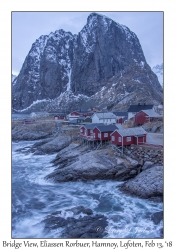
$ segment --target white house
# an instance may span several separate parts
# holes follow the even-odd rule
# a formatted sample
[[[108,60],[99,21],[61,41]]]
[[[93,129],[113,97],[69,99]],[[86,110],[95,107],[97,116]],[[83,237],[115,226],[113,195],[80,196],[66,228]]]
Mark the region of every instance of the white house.
[[[116,119],[117,119],[116,115],[112,114],[114,113],[109,112],[107,113],[94,113],[91,118],[92,118],[92,123],[104,123],[106,125],[112,124],[116,124]]]

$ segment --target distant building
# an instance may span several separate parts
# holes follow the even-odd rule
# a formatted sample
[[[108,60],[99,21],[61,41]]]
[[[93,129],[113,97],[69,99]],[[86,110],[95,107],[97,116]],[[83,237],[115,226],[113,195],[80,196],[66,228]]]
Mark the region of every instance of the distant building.
[[[141,111],[137,113],[134,117],[134,124],[137,125],[142,125],[148,122],[152,122],[158,120],[164,116],[160,115],[153,110],[141,110]]]
[[[112,124],[116,124],[116,120],[117,118],[114,114],[110,112],[106,113],[102,113],[103,112],[99,113],[94,113],[92,116],[92,123],[104,123],[106,125]]]
[[[24,124],[31,124],[35,123],[35,120],[33,119],[25,119],[24,122]]]
[[[93,136],[93,129],[97,126],[104,126],[104,124],[100,123],[102,124],[95,123],[97,124],[93,123],[95,124],[91,123],[93,124],[86,124],[81,126],[80,129],[79,135],[80,137],[85,139],[89,136]]]
[[[78,117],[80,118],[71,119],[69,122],[69,124],[79,124],[84,123],[82,124],[87,123],[92,123],[92,119],[89,117]]]
[[[123,124],[125,120],[126,121],[128,118],[128,112],[126,111],[114,111],[113,114],[115,114],[117,118],[116,121],[117,124]]]
[[[55,120],[61,120],[65,119],[66,115],[62,113],[58,113],[60,114],[54,115]]]
[[[81,117],[91,117],[92,116],[94,112],[88,111],[89,110],[85,111],[74,111],[72,112],[68,115],[69,119],[69,120]]]
[[[130,105],[130,106],[127,112],[128,112],[128,119],[129,119],[135,116],[135,113],[136,115],[139,111],[144,110],[153,110],[153,106],[155,105],[149,104],[148,105],[144,103],[144,104],[137,103],[139,104],[135,105]]]

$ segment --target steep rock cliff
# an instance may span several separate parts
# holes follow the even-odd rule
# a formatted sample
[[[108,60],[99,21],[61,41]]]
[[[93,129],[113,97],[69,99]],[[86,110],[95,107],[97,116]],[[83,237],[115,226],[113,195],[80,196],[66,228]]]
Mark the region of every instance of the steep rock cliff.
[[[87,19],[87,23],[81,31],[77,35],[73,35],[69,32],[59,30],[47,36],[42,36],[34,43],[25,60],[20,73],[13,83],[13,110],[25,110],[31,105],[35,110],[35,103],[45,103],[42,108],[48,111],[66,108],[73,108],[83,106],[87,108],[93,105],[105,108],[108,105],[112,105],[117,108],[125,108],[131,103],[141,101],[161,103],[163,97],[162,90],[157,77],[146,62],[140,43],[136,35],[125,26],[121,25],[106,17],[92,12]],[[41,107],[37,105],[36,109],[40,109]]]

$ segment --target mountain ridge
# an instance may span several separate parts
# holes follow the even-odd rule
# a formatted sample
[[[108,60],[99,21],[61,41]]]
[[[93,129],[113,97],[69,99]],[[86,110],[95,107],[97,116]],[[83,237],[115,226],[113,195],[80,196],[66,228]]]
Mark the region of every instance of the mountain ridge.
[[[142,100],[160,102],[163,97],[161,87],[156,76],[152,71],[146,60],[138,38],[132,31],[124,25],[121,25],[106,17],[92,12],[87,19],[87,23],[77,35],[74,35],[61,29],[44,36],[40,36],[33,44],[24,62],[21,70],[19,74],[13,82],[12,97],[13,95],[13,110],[25,110],[32,105],[46,100],[48,104],[42,108],[48,111],[63,108],[70,109],[75,107],[84,106],[88,108],[94,105],[104,109],[108,105],[112,105],[117,108],[122,108],[121,100],[126,99],[123,107],[128,106],[130,102]],[[37,110],[41,108],[37,104]]]

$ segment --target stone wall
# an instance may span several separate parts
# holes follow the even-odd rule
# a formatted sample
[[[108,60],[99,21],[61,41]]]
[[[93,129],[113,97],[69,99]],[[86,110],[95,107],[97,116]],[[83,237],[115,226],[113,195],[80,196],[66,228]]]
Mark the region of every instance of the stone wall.
[[[124,150],[124,153],[134,159],[138,160],[139,164],[143,166],[145,162],[151,162],[155,165],[163,165],[163,149],[161,148],[150,147],[140,146],[133,145],[128,148],[129,149]]]

